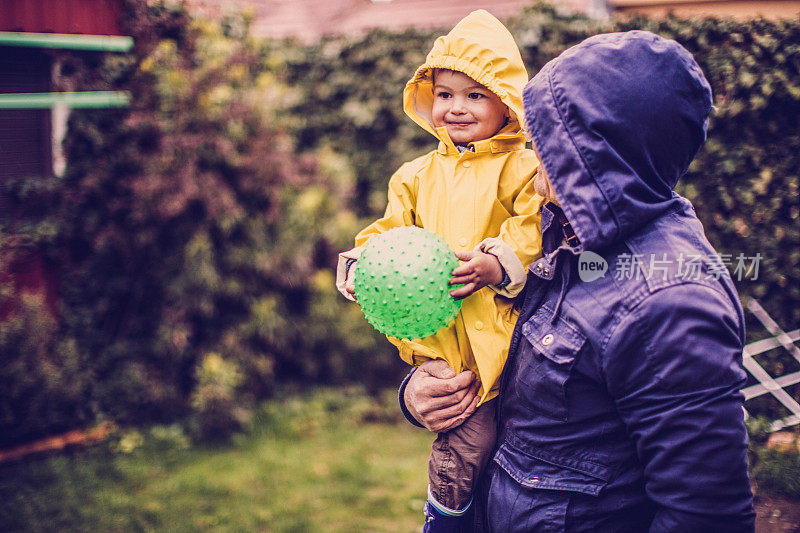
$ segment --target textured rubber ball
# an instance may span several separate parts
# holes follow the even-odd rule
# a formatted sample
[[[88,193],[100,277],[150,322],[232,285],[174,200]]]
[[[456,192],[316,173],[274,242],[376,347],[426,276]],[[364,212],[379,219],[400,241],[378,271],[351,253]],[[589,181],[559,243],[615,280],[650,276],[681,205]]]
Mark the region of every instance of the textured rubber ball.
[[[434,334],[451,323],[461,307],[461,301],[452,298],[448,292],[457,287],[448,285],[450,274],[460,263],[445,241],[434,233],[414,226],[408,226],[392,229],[370,239],[355,266],[355,295],[368,322],[380,332],[386,335],[402,339],[419,339]]]

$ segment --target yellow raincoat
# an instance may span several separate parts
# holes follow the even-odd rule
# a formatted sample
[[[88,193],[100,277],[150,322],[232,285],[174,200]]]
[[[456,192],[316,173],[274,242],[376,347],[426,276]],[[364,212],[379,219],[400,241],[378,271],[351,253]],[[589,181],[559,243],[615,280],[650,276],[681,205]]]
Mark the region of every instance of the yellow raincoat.
[[[424,64],[420,66],[404,90],[404,109],[410,118],[439,139],[438,149],[403,165],[391,178],[385,215],[360,232],[355,239],[356,248],[341,254],[338,274],[340,290],[343,286],[344,264],[348,258],[357,258],[362,248],[371,237],[394,227],[416,225],[438,234],[456,251],[479,250],[496,255],[512,281],[504,289],[488,287],[475,292],[463,301],[461,310],[452,325],[425,339],[412,341],[389,338],[399,349],[401,358],[414,366],[433,358],[445,359],[456,372],[468,369],[476,373],[482,384],[481,395],[483,403],[496,396],[514,325],[509,297],[516,295],[525,285],[527,267],[541,254],[540,209],[543,199],[534,192],[533,179],[539,164],[534,152],[526,148],[518,117],[523,117],[522,91],[528,77],[518,49],[509,31],[488,12],[481,10],[469,14],[447,35],[437,39]],[[432,73],[436,67],[462,72],[492,90],[511,110],[509,123],[491,138],[472,143],[473,151],[460,152],[450,139],[445,127],[433,128],[431,116],[433,97]]]

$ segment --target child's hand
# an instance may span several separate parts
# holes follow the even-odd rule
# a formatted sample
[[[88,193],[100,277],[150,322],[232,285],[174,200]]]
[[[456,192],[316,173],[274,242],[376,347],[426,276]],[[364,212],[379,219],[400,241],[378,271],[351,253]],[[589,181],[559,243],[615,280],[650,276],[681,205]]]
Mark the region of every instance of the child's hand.
[[[351,266],[347,273],[347,277],[345,281],[345,290],[348,294],[352,296],[354,300],[356,299],[355,294],[354,281],[355,261]]]
[[[494,255],[476,251],[468,251],[466,252],[455,252],[456,257],[466,263],[453,270],[449,283],[453,285],[464,284],[464,286],[453,290],[449,294],[456,299],[462,299],[488,285],[499,285],[503,279],[503,270],[498,260]]]

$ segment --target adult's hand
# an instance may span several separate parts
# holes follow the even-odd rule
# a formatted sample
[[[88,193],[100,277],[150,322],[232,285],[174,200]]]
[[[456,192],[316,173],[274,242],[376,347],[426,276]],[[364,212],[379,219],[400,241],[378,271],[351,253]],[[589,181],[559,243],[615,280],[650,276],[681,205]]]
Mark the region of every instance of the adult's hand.
[[[458,426],[475,411],[480,398],[477,394],[480,384],[472,371],[464,371],[458,374],[443,360],[429,360],[419,366],[410,378],[406,386],[403,399],[410,414],[427,429],[433,432],[446,432]]]

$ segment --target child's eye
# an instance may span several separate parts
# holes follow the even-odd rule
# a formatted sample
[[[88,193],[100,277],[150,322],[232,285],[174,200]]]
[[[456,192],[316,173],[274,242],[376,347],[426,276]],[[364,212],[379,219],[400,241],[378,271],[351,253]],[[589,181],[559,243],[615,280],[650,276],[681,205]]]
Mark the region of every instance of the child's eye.
[[[441,91],[436,93],[436,97],[439,98],[446,99],[451,97],[451,95],[449,92]]]
[[[476,100],[486,97],[482,93],[472,92],[473,93],[469,93],[468,97],[471,99]]]

